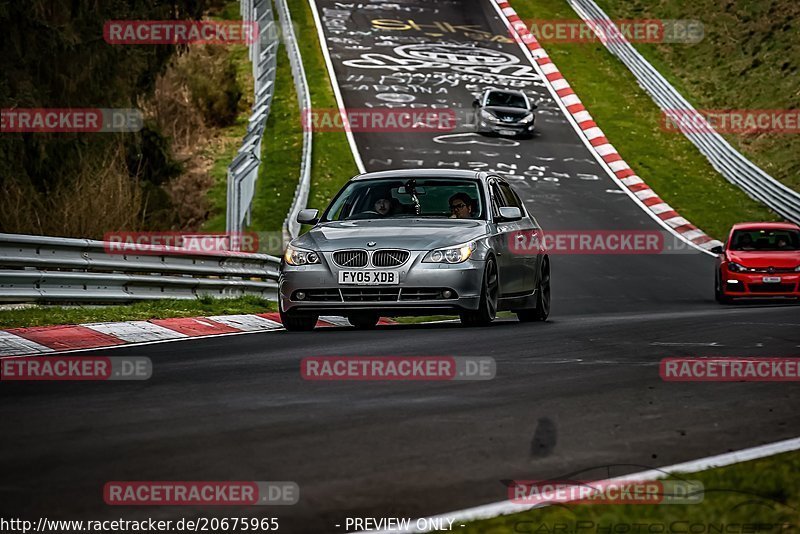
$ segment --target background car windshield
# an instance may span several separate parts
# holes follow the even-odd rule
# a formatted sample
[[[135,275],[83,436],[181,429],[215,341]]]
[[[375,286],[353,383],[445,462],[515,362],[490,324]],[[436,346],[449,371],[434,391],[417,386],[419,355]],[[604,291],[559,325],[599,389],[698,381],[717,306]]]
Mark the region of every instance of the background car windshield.
[[[478,182],[473,180],[427,179],[416,179],[416,187],[420,210],[417,215],[412,197],[407,189],[407,180],[381,180],[355,181],[348,184],[330,206],[323,217],[323,221],[333,221],[411,217],[421,216],[425,217],[450,218],[453,214],[449,201],[452,196],[459,193],[467,195],[472,209],[468,218],[477,219],[485,219],[483,196]],[[464,200],[456,200],[454,204],[461,204]]]
[[[755,229],[751,230],[738,230],[733,233],[730,250],[747,251],[795,251],[800,250],[800,233],[794,230],[774,229]]]
[[[523,108],[527,108],[525,98],[520,94],[497,92],[490,92],[487,98],[486,105],[489,106],[508,107]]]

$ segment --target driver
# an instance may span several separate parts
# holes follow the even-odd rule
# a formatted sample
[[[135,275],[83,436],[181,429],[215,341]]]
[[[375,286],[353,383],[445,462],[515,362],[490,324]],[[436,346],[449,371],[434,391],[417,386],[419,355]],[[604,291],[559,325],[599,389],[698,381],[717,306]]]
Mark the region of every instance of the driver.
[[[459,192],[449,198],[449,205],[451,213],[450,218],[454,218],[467,219],[472,217],[473,204],[473,200],[467,193]]]
[[[382,197],[375,201],[373,208],[375,212],[382,216],[388,216],[392,214],[393,210],[392,198],[386,198]]]

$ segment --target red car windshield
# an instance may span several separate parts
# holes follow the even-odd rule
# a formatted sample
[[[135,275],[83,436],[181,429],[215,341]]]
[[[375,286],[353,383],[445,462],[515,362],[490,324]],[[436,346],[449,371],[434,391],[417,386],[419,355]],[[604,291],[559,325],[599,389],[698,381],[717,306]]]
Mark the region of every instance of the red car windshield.
[[[747,229],[734,231],[731,241],[730,250],[741,251],[796,251],[800,250],[800,231],[789,229],[759,229]]]

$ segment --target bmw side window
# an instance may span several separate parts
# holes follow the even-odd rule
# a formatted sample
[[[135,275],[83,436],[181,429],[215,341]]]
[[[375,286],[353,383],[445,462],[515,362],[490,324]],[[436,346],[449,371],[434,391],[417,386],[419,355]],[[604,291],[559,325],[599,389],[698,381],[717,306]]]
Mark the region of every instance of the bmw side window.
[[[522,213],[523,217],[526,216],[526,211],[524,205],[516,193],[509,184],[502,182],[498,182],[500,188],[503,193],[504,201],[505,201],[504,205],[511,207],[518,207]]]

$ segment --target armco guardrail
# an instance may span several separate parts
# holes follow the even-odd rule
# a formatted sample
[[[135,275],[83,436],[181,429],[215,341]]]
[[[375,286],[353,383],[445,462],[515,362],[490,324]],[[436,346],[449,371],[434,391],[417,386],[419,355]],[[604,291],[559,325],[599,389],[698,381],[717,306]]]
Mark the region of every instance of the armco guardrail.
[[[289,58],[301,114],[307,113],[311,108],[311,102],[309,90],[302,59],[293,26],[290,12],[286,0],[275,0],[281,26],[284,44]],[[299,211],[306,208],[310,187],[310,180],[312,145],[312,131],[304,122],[303,145],[300,178],[297,186],[292,204],[283,225],[283,238],[285,243],[299,235],[301,225],[295,221]]]
[[[236,157],[228,168],[226,228],[228,232],[240,232],[245,221],[249,222],[250,210],[261,160],[261,144],[273,97],[276,67],[276,60],[279,41],[270,0],[241,0],[240,8],[243,19],[247,22],[257,22],[259,36],[250,46],[250,58],[253,65],[254,87],[254,102],[253,111],[249,119],[246,135]]]
[[[189,299],[207,295],[222,298],[252,295],[275,299],[277,286],[279,259],[270,255],[223,252],[211,254],[193,252],[176,247],[126,246],[124,253],[118,244],[91,240],[11,234],[0,234],[0,302],[62,301],[120,302],[166,298]]]
[[[695,132],[684,131],[684,135],[691,141],[710,162],[714,168],[728,180],[790,221],[800,223],[800,194],[785,186],[770,176],[736,150],[718,133],[709,128],[709,131]],[[603,10],[592,0],[568,0],[569,4],[590,27],[601,27],[595,32],[609,51],[621,60],[634,75],[641,86],[646,90],[661,109],[666,112],[678,110],[693,116],[696,110],[658,71],[643,58],[627,40]],[[609,31],[613,32],[613,38],[605,38]]]

